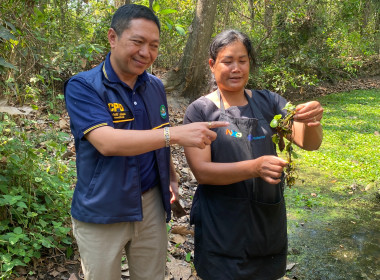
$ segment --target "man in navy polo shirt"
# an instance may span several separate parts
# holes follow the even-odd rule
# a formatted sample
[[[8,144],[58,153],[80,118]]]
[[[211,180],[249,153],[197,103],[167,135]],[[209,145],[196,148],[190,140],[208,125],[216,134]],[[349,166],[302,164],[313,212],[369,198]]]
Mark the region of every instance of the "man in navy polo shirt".
[[[80,251],[83,272],[86,280],[120,280],[121,274],[120,266],[123,248],[126,252],[132,280],[147,280],[164,279],[167,245],[166,222],[170,220],[170,203],[178,199],[178,184],[175,169],[170,157],[170,144],[203,148],[216,139],[216,133],[209,129],[227,125],[223,122],[197,123],[169,128],[169,120],[165,90],[160,80],[146,71],[158,56],[160,25],[158,18],[145,6],[131,4],[120,7],[113,16],[108,35],[111,50],[104,62],[89,71],[83,72],[71,78],[65,85],[65,100],[71,123],[71,129],[75,139],[77,171],[77,183],[73,198],[71,210],[74,234]]]

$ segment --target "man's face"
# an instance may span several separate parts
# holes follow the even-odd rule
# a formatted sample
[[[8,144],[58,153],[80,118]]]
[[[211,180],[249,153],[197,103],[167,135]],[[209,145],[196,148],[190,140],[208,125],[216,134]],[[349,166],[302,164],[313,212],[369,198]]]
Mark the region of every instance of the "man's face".
[[[131,20],[128,29],[124,30],[119,38],[113,29],[108,30],[108,37],[111,48],[111,64],[120,79],[130,85],[128,82],[132,82],[136,81],[138,75],[142,74],[146,69],[150,67],[158,55],[159,39],[159,30],[156,24],[152,21],[141,18]]]

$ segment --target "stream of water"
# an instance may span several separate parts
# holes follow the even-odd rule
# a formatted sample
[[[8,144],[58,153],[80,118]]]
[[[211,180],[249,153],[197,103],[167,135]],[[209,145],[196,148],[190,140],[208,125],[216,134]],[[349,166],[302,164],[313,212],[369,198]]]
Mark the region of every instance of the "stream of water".
[[[322,219],[311,210],[308,220],[302,224],[289,222],[289,254],[288,263],[297,263],[292,270],[286,274],[290,279],[321,280],[325,280],[374,279],[372,280],[380,279],[380,209],[378,200],[374,207],[351,211],[344,207],[336,209],[341,215],[331,219]]]

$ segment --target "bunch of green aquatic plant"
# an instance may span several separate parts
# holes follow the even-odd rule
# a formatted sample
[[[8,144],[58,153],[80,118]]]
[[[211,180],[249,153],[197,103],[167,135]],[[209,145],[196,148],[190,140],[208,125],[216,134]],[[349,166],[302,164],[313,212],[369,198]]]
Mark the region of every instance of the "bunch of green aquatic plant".
[[[276,129],[276,133],[272,136],[272,140],[278,147],[281,152],[285,149],[288,164],[285,170],[285,178],[286,184],[290,189],[295,183],[296,179],[295,164],[291,158],[297,158],[297,156],[293,150],[292,143],[293,145],[292,136],[293,118],[296,112],[296,106],[289,101],[283,109],[287,110],[287,115],[283,118],[281,114],[275,115],[273,119],[270,124],[271,127]],[[289,139],[286,144],[284,138]]]

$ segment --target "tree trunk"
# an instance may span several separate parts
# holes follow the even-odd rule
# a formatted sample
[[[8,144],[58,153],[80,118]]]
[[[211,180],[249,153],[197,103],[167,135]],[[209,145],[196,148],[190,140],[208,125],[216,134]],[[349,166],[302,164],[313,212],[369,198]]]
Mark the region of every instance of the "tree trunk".
[[[365,34],[365,29],[366,29],[368,25],[369,19],[372,15],[372,4],[371,0],[365,0],[364,2],[363,13],[362,24],[360,27],[360,33],[363,37],[363,34]]]
[[[130,4],[132,3],[131,0],[115,0],[115,7],[120,7],[126,4]]]
[[[229,27],[229,20],[230,16],[229,18],[230,8],[231,2],[227,0],[226,2],[225,0],[224,6],[225,4],[224,11],[224,16],[223,25],[223,29],[225,29]]]
[[[273,13],[274,5],[273,0],[265,0],[264,3],[265,7],[264,22],[264,26],[267,32],[267,34],[270,34],[272,30],[272,25]]]
[[[154,0],[149,0],[149,7],[153,12],[153,4]]]
[[[210,70],[207,62],[209,45],[212,34],[217,5],[218,0],[198,0],[196,8],[195,16],[192,22],[192,30],[187,41],[183,54],[178,67],[168,72],[163,79],[164,84],[167,92],[174,90],[180,91],[184,97],[188,97],[192,100],[209,91],[210,87]]]
[[[253,0],[249,0],[248,2],[249,2],[250,18],[251,23],[250,25],[250,29],[251,31],[254,30],[255,25],[254,21],[255,15],[254,5]]]
[[[375,7],[374,11],[375,11],[374,17],[375,25],[374,39],[375,45],[375,49],[377,49],[378,54],[380,57],[380,2],[376,2],[374,3]]]

